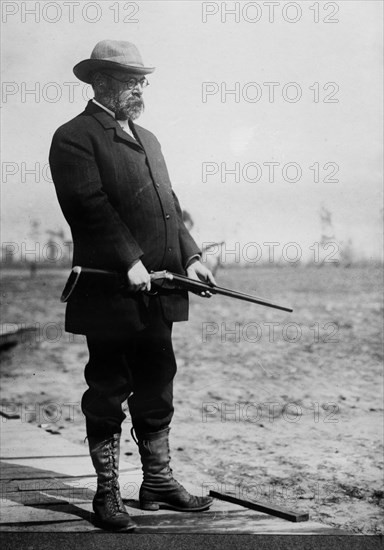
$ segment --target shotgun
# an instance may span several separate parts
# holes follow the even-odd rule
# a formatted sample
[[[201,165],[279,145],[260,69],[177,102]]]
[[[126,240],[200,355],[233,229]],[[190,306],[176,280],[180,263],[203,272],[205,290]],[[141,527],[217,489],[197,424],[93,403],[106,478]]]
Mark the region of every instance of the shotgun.
[[[203,282],[164,270],[150,273],[151,283],[156,290],[148,294],[156,294],[162,290],[183,290],[199,294],[204,291],[208,291],[212,294],[221,295],[240,300],[288,312],[293,312],[292,308],[276,304],[262,298]],[[74,266],[72,270],[61,296],[61,302],[67,302],[75,289],[81,287],[86,289],[90,282],[97,280],[102,281],[107,287],[114,288],[123,292],[129,292],[129,285],[127,275],[120,273],[98,269],[87,268],[79,266]]]

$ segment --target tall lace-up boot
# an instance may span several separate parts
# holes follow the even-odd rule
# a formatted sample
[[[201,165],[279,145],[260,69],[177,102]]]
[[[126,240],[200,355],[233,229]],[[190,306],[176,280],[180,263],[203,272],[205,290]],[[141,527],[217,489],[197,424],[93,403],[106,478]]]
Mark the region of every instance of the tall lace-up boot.
[[[120,434],[116,433],[110,438],[104,438],[88,437],[91,458],[97,475],[97,490],[93,500],[93,509],[95,513],[97,526],[107,530],[118,531],[131,531],[136,527],[126,510],[121,497],[118,479],[120,447]]]
[[[169,433],[170,429],[166,428],[158,432],[143,434],[136,434],[137,440],[134,436],[132,428],[131,434],[138,445],[141,458],[143,473],[143,482],[140,489],[139,495],[140,505],[141,509],[155,511],[162,507],[170,508],[174,510],[187,512],[207,510],[214,500],[210,497],[200,497],[189,494],[185,488],[174,479],[170,465]]]

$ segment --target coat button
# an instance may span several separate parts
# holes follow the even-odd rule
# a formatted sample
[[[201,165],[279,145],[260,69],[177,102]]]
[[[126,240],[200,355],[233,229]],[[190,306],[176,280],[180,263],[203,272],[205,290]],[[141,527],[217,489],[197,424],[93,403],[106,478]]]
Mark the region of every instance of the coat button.
[[[170,217],[170,215],[168,214],[166,214],[165,218],[168,220]]]
[[[168,249],[169,252],[172,252],[172,248],[170,246]]]

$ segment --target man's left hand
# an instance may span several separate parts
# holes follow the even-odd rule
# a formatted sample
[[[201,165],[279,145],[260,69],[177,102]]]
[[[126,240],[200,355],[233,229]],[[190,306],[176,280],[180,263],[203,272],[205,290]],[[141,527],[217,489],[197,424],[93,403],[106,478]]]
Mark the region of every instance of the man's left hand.
[[[187,269],[187,276],[192,279],[201,280],[208,283],[212,283],[213,285],[217,285],[217,284],[213,275],[209,269],[199,261],[194,261]],[[209,298],[213,295],[208,291],[203,291],[198,293],[201,297]]]

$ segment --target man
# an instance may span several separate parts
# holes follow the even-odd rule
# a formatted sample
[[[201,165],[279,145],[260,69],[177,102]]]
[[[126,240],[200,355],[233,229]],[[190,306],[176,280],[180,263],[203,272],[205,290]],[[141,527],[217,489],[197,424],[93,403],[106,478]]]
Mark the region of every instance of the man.
[[[163,505],[182,511],[203,511],[211,506],[212,498],[192,496],[171,475],[168,439],[169,427],[173,414],[173,382],[176,366],[171,339],[172,323],[188,319],[188,295],[181,291],[151,292],[150,272],[165,269],[215,283],[213,275],[200,261],[201,252],[185,227],[179,203],[172,189],[159,143],[152,133],[133,123],[143,110],[143,91],[147,84],[146,75],[155,70],[145,66],[135,45],[123,41],[103,40],[96,45],[90,57],[74,66],[74,73],[81,80],[93,86],[95,97],[81,114],[58,129],[53,138],[50,154],[50,165],[60,205],[72,231],[74,245],[73,264],[127,273],[131,291],[125,295],[111,285],[95,281],[86,291],[77,291],[70,298],[66,313],[66,331],[86,335],[90,359],[84,370],[88,388],[83,395],[82,402],[91,457],[98,477],[98,484],[93,506],[98,525],[109,530],[133,530],[135,525],[127,513],[121,498],[118,481],[118,468],[121,425],[125,417],[121,405],[127,399],[133,427],[142,462],[143,478],[139,496],[141,509],[156,510]]]

